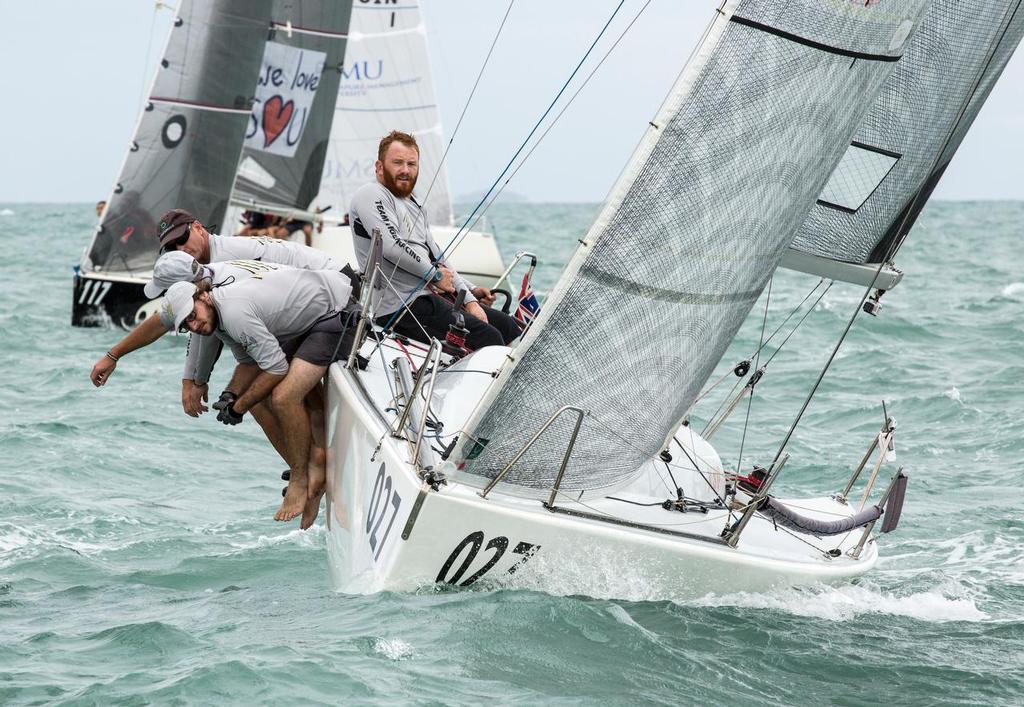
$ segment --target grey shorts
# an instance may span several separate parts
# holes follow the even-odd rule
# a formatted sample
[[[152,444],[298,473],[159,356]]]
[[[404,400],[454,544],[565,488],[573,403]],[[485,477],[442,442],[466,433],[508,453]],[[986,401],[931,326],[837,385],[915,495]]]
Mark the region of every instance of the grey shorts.
[[[356,313],[344,311],[319,321],[302,336],[282,344],[282,348],[288,359],[297,358],[319,366],[327,366],[335,361],[347,359],[355,337]]]

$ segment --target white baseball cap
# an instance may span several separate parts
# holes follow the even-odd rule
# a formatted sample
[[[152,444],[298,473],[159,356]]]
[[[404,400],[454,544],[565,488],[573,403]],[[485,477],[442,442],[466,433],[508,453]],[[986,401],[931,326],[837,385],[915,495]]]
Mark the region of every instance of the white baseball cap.
[[[145,285],[144,290],[145,296],[153,300],[175,283],[180,282],[193,282],[199,277],[203,270],[202,265],[190,255],[182,251],[170,251],[160,256],[155,262],[151,281]]]
[[[177,331],[184,320],[194,310],[194,295],[197,289],[196,285],[191,282],[183,282],[179,281],[170,286],[161,301],[160,312],[160,320],[168,331]]]

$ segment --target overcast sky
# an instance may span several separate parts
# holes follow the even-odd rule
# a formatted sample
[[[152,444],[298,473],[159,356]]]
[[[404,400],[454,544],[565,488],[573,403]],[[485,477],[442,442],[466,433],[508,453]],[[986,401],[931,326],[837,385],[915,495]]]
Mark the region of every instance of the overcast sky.
[[[154,10],[153,0],[107,0],[87,3],[75,0],[4,3],[5,39],[0,45],[0,90],[6,99],[0,118],[4,170],[0,170],[0,202],[43,201],[93,201],[107,196],[115,180],[173,17],[172,9]],[[604,198],[713,13],[719,0],[654,0],[508,188],[535,201],[599,201]],[[618,3],[613,0],[517,0],[449,157],[449,176],[455,196],[483,190],[491,184],[552,99]],[[1024,199],[1024,58],[1017,52],[936,191],[937,197],[957,199]],[[447,132],[450,137],[508,2],[504,0],[424,0],[424,9],[438,95]],[[643,4],[642,0],[626,0],[609,37],[616,37]]]

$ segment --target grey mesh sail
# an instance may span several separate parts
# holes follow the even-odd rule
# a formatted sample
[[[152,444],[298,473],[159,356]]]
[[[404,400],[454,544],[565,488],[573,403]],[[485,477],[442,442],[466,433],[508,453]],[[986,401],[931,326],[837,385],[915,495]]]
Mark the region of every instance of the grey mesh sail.
[[[588,411],[561,488],[572,495],[611,488],[629,480],[645,460],[658,453],[703,385],[772,274],[881,87],[899,59],[921,13],[924,2],[838,2],[745,0],[724,3],[698,50],[678,80],[599,215],[535,322],[473,415],[451,457],[466,482],[479,484],[495,476],[559,405],[576,405]],[[505,477],[507,491],[537,496],[550,489],[567,444],[574,420],[565,417],[551,427]]]
[[[905,53],[869,111],[806,221],[801,225],[784,265],[817,274],[869,284],[875,268],[868,268],[859,279],[846,277],[832,262],[880,264],[889,259],[910,230],[1024,33],[1024,11],[1019,0],[983,0],[976,2],[933,0]]]
[[[231,201],[242,206],[308,209],[319,191],[342,69],[352,6],[351,0],[332,1],[316,0],[274,0],[274,28],[267,41],[267,54],[276,50],[287,61],[298,61],[298,57],[305,56],[306,64],[289,81],[282,98],[275,95],[262,105],[258,99],[246,134],[247,138]],[[308,64],[314,60],[320,64],[310,105],[303,105],[296,96],[295,83],[305,81],[316,69]],[[274,78],[261,75],[259,80],[265,86]],[[273,91],[262,93],[258,87],[257,94],[271,95]],[[276,150],[287,144],[290,149]]]
[[[158,250],[156,220],[169,208],[182,207],[212,226],[222,222],[234,178],[270,18],[271,0],[213,0],[207,3],[183,0],[169,37],[164,56],[104,216],[87,251],[82,269],[133,274],[150,271]]]

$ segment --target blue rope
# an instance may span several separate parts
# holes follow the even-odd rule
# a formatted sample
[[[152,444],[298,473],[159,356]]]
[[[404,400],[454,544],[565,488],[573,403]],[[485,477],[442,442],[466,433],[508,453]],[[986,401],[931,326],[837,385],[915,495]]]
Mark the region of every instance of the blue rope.
[[[523,141],[505,167],[466,219],[449,244],[442,252],[439,259],[444,258],[448,251],[462,233],[514,163],[570,84],[600,40],[625,2],[621,0],[559,91]],[[389,330],[414,295],[420,291],[432,277],[437,268],[437,263],[422,277],[419,284],[409,292],[402,304],[392,315],[384,327],[385,331]]]

